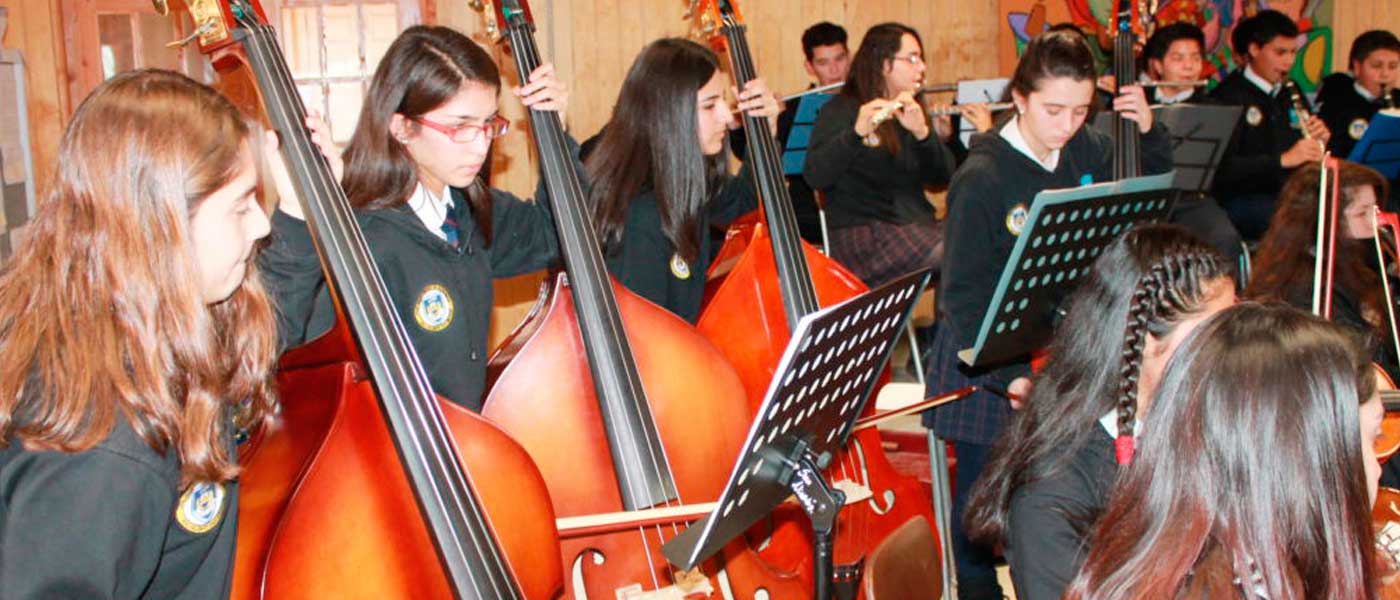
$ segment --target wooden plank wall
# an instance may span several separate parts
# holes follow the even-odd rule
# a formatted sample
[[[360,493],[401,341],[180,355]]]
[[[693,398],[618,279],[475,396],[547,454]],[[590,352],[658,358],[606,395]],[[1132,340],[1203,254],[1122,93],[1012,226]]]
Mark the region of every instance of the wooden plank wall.
[[[3,42],[4,47],[17,49],[22,52],[26,65],[26,78],[27,106],[33,163],[36,177],[38,198],[42,199],[54,166],[54,160],[62,134],[62,129],[72,109],[68,95],[68,80],[59,5],[60,0],[0,0],[0,5],[8,8],[8,25]]]
[[[800,40],[803,30],[820,20],[829,20],[847,27],[853,54],[867,28],[882,21],[902,21],[920,32],[924,40],[928,83],[996,76],[996,19],[993,0],[919,0],[749,0],[740,2],[757,68],[773,89],[782,95],[808,86]],[[537,40],[546,59],[553,61],[571,91],[567,124],[579,142],[593,134],[608,120],[620,85],[634,57],[648,42],[665,36],[687,36],[691,24],[681,18],[687,8],[685,0],[531,0],[530,5],[537,24]],[[524,114],[514,100],[503,94],[501,109],[517,129],[497,144],[493,164],[493,185],[525,196],[532,195],[538,178],[528,135],[524,130]],[[534,301],[541,275],[535,274],[499,281],[491,339],[494,344],[520,320]],[[460,29],[485,44],[483,19],[462,0],[437,0],[436,23]],[[507,81],[516,84],[512,63],[495,49]]]
[[[1345,71],[1349,69],[1348,58],[1352,42],[1359,34],[1372,29],[1383,28],[1400,35],[1400,3],[1395,0],[1336,0],[1332,24],[1334,32],[1333,37],[1333,71]]]
[[[996,76],[994,2],[946,0],[751,0],[739,3],[749,26],[749,39],[759,71],[780,94],[802,89],[809,81],[803,67],[800,37],[805,28],[823,19],[842,24],[850,33],[853,53],[867,27],[883,21],[901,21],[922,32],[929,61],[928,83]],[[686,9],[685,0],[535,0],[530,3],[538,26],[537,38],[544,54],[553,60],[571,90],[568,124],[576,137],[585,138],[596,132],[608,119],[622,80],[635,55],[649,42],[660,37],[687,35],[690,24],[681,18]],[[528,135],[511,135],[497,149],[507,156],[508,165],[496,164],[494,184],[519,193],[532,193],[535,179],[532,162],[528,160]],[[462,0],[437,0],[438,23],[459,29],[482,41],[482,19]],[[513,121],[519,113],[514,101],[503,97],[502,109]]]

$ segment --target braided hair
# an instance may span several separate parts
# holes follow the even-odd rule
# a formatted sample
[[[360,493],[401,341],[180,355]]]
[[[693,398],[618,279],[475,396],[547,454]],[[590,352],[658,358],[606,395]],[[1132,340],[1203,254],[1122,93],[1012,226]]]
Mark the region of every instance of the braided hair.
[[[1147,334],[1166,336],[1178,322],[1200,310],[1206,302],[1206,282],[1231,276],[1225,260],[1213,248],[1176,226],[1146,225],[1133,228],[1108,245],[1066,301],[1066,313],[1052,341],[1046,368],[1038,374],[1026,406],[1015,414],[990,455],[986,472],[972,488],[965,520],[970,537],[992,546],[1004,540],[1012,496],[1017,490],[1058,473],[1096,433],[1098,420],[1107,412],[1119,409],[1120,424],[1134,423],[1135,403]],[[1132,440],[1130,427],[1119,427]],[[1086,523],[1097,515],[1081,515]]]
[[[1142,361],[1148,334],[1161,338],[1169,333],[1182,316],[1189,315],[1198,309],[1205,296],[1203,288],[1206,281],[1222,275],[1225,271],[1224,261],[1218,253],[1193,244],[1173,245],[1164,248],[1165,252],[1147,268],[1137,283],[1128,312],[1120,362],[1117,403],[1118,433],[1115,443],[1117,462],[1122,466],[1131,462]]]

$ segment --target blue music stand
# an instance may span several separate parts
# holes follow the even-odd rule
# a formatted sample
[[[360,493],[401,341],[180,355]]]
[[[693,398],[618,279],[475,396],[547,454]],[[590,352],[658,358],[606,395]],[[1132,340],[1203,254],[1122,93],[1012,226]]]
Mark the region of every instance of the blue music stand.
[[[1348,160],[1368,166],[1379,172],[1388,180],[1395,180],[1400,174],[1400,110],[1380,110],[1371,120],[1366,132],[1350,153]]]
[[[784,176],[801,176],[806,154],[810,146],[811,135],[819,112],[835,95],[825,93],[804,95],[800,100],[794,116],[794,120],[789,131],[782,158]]]

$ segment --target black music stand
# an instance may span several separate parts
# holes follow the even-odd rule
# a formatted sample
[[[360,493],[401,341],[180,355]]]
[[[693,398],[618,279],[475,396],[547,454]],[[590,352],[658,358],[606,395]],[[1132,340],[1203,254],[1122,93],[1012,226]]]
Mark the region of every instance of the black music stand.
[[[799,320],[715,511],[692,525],[661,548],[668,561],[682,569],[691,569],[771,512],[789,496],[794,494],[811,520],[815,536],[815,598],[828,599],[832,585],[832,531],[845,494],[827,484],[821,472],[844,443],[861,413],[919,294],[931,276],[928,269],[909,274],[846,302],[806,315]]]
[[[972,348],[961,350],[957,356],[969,366],[982,367],[1016,360],[1045,345],[1053,333],[1054,317],[1061,301],[1107,245],[1125,230],[1139,223],[1165,219],[1178,192],[1170,187],[1175,175],[1168,173],[1062,190],[1044,191],[1036,195],[1029,210],[1027,219],[1004,268]]]
[[[1393,181],[1400,177],[1400,110],[1381,110],[1373,117],[1366,131],[1349,156],[1348,160],[1371,167],[1388,179]]]
[[[1243,108],[1239,106],[1227,106],[1192,104],[1175,104],[1153,106],[1153,117],[1165,126],[1171,139],[1174,168],[1178,175],[1173,186],[1187,192],[1209,193],[1216,173],[1226,151]],[[1111,132],[1111,111],[1102,111],[1095,118],[1094,127],[1105,133]]]

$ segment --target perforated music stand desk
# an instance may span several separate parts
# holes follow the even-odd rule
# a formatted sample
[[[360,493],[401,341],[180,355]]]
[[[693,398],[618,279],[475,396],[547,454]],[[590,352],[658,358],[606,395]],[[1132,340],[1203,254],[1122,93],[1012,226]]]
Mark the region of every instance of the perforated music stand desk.
[[[1400,110],[1380,110],[1372,119],[1361,139],[1352,150],[1347,160],[1368,166],[1379,172],[1389,180],[1395,180],[1400,174]],[[1338,132],[1333,135],[1341,135],[1345,133]]]
[[[821,480],[821,459],[843,446],[855,421],[862,411],[915,302],[930,277],[928,269],[910,274],[845,302],[804,316],[798,323],[773,378],[716,510],[663,546],[665,558],[682,569],[690,569],[720,550],[724,545],[771,512],[789,496],[795,494],[806,511],[829,509],[832,522],[844,499],[840,491],[832,489]]]
[[[1177,193],[1171,186],[1175,173],[1167,173],[1061,190],[1042,191],[1033,199],[1026,222],[1006,263],[972,348],[962,350],[957,354],[964,363],[978,367],[998,364],[1021,358],[1047,343],[1053,331],[1053,316],[1060,302],[1107,245],[1125,230],[1138,223],[1163,220],[1169,211]]]
[[[1243,110],[1241,106],[1230,106],[1191,104],[1153,106],[1153,117],[1164,125],[1171,139],[1173,169],[1178,173],[1173,186],[1183,191],[1205,193],[1209,191]],[[1111,111],[1102,111],[1095,117],[1094,128],[1107,133],[1111,132]]]

